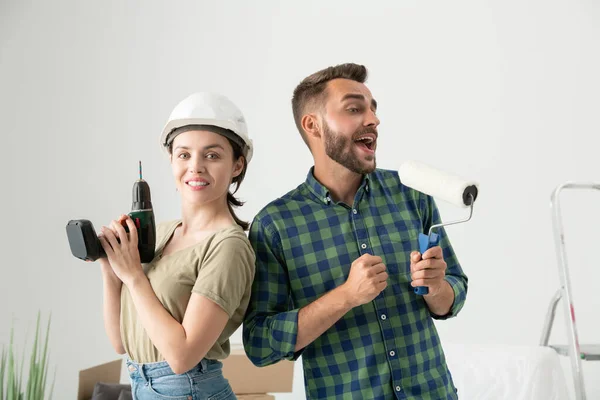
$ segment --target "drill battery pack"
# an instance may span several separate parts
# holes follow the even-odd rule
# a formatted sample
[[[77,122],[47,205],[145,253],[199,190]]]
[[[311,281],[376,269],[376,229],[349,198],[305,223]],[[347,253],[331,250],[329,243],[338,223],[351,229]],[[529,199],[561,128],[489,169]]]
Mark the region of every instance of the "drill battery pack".
[[[66,231],[71,251],[74,256],[82,260],[91,262],[107,256],[98,238],[93,225],[90,220],[82,219],[69,221],[66,227]],[[153,260],[155,253],[155,235],[153,214],[146,211],[135,211],[128,214],[136,225],[138,237],[138,249],[140,253],[140,259],[142,263],[148,263]],[[122,223],[126,232],[130,232],[124,220]]]
[[[69,221],[66,227],[66,231],[71,251],[74,256],[82,260],[91,262],[106,256],[104,251],[98,238],[92,223],[89,220],[83,219]]]

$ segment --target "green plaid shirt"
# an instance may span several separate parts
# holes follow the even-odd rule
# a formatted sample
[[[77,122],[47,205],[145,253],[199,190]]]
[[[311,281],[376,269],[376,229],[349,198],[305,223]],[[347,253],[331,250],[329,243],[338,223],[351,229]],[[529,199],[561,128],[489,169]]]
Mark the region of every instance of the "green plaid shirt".
[[[437,316],[430,312],[422,296],[416,295],[410,284],[410,252],[418,249],[418,234],[441,220],[433,198],[402,185],[397,172],[378,169],[365,176],[351,206],[332,200],[327,189],[315,179],[311,169],[305,182],[292,191],[268,205],[255,217],[248,236],[256,253],[256,273],[252,295],[243,328],[243,340],[247,355],[257,366],[265,366],[283,359],[295,360],[302,354],[307,399],[458,399],[433,319],[444,319],[456,315],[466,301],[467,279],[460,266],[444,230],[438,230],[447,267],[446,278],[454,290],[455,299],[449,315]],[[364,253],[382,256],[389,275],[387,288],[371,302],[353,309],[302,351],[294,353],[297,335],[299,310],[346,281],[352,262]]]

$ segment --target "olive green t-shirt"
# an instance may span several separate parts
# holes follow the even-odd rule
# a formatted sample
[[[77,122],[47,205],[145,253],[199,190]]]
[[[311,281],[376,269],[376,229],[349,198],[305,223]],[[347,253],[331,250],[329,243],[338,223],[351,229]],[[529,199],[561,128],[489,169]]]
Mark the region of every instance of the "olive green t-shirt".
[[[163,257],[162,250],[180,224],[180,219],[159,224],[157,228],[157,241],[155,257],[153,261],[142,266],[158,299],[169,313],[181,324],[192,293],[202,295],[216,303],[228,314],[229,318],[225,328],[216,342],[208,352],[205,358],[212,359],[224,359],[229,355],[230,347],[229,338],[241,324],[248,304],[255,270],[255,258],[254,253],[243,229],[236,224],[218,231],[196,244]],[[164,361],[163,357],[152,343],[140,321],[130,293],[127,287],[123,285],[121,295],[121,337],[124,348],[130,358],[135,362],[144,363]]]

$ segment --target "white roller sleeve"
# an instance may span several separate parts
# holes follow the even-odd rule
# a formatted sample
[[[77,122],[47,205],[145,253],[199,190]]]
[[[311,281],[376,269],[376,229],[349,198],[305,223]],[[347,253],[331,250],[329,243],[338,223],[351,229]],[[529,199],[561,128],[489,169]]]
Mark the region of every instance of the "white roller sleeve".
[[[411,161],[406,161],[399,167],[399,174],[401,182],[407,186],[436,198],[446,201],[459,207],[467,207],[469,204],[465,201],[470,197],[465,196],[465,192],[473,191],[473,186],[478,189],[478,184],[472,181],[468,181],[434,168],[421,162]],[[477,191],[475,191],[475,199],[477,196]]]

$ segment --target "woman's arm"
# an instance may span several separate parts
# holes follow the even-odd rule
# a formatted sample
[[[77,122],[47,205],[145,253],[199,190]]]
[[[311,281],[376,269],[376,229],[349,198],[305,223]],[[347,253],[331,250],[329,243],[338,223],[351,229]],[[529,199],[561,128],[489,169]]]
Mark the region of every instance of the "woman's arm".
[[[120,325],[120,317],[121,295],[122,282],[115,274],[106,258],[102,258],[98,261],[100,262],[103,281],[103,313],[105,330],[110,342],[117,353],[121,355],[125,353],[121,338]]]
[[[192,293],[186,310],[182,324],[176,321],[163,306],[156,296],[149,282],[145,276],[140,276],[127,284],[140,320],[152,342],[168,363],[174,373],[179,374],[186,372],[200,362],[215,343],[224,329],[229,319],[227,313],[218,305],[202,295]]]

